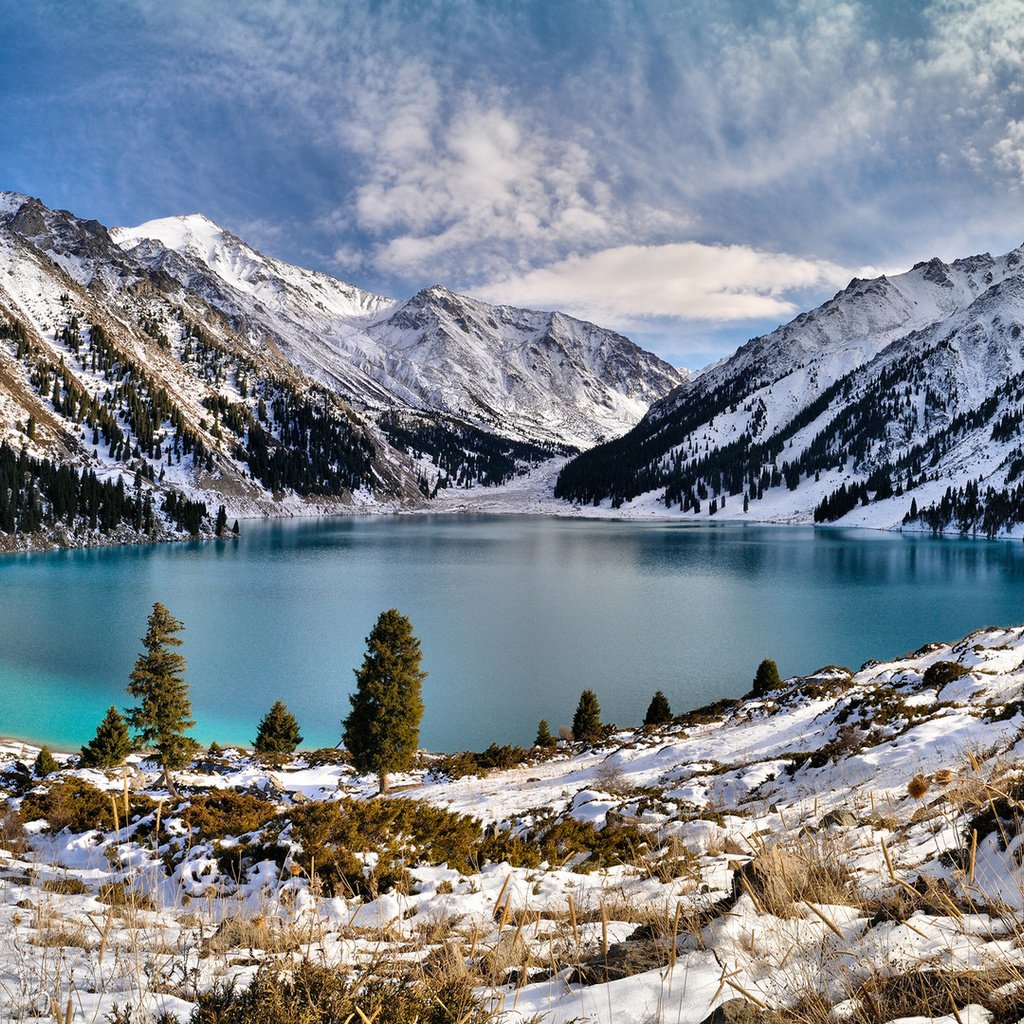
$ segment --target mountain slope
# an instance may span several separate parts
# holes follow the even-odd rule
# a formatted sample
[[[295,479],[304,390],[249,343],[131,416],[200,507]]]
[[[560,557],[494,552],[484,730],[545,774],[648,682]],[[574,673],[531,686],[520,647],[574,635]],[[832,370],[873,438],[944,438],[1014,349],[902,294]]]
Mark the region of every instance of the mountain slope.
[[[362,408],[373,411],[401,406],[457,417],[475,426],[527,442],[585,447],[621,433],[637,422],[652,401],[664,396],[684,379],[677,370],[620,335],[557,313],[543,313],[489,305],[435,285],[402,302],[369,293],[342,282],[267,257],[200,215],[152,221],[135,228],[115,228],[111,234],[128,255],[153,270],[166,273],[238,321],[238,327],[252,336],[269,335],[293,363]]]
[[[1019,431],[1024,395],[1024,357],[1020,338],[1024,321],[1024,270],[1021,249],[995,259],[987,254],[946,264],[934,259],[896,277],[853,282],[829,302],[739,349],[733,356],[706,369],[656,405],[632,432],[567,464],[555,487],[559,497],[581,503],[606,503],[618,508],[658,505],[677,514],[881,526],[906,525],[997,534],[1024,520],[1017,481],[1024,467]]]
[[[87,543],[113,536],[126,540],[212,532],[218,504],[233,516],[417,506],[443,487],[501,483],[556,455],[625,429],[682,378],[676,371],[618,335],[562,316],[487,306],[434,287],[402,303],[266,257],[199,215],[146,224],[140,235],[76,217],[15,193],[0,193],[0,483],[0,534],[21,536],[19,543]]]

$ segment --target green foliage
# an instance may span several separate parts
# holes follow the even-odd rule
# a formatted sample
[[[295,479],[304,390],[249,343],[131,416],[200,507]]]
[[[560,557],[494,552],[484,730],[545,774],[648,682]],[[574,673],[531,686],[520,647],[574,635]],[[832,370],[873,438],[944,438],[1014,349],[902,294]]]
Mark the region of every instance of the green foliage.
[[[221,840],[227,837],[239,837],[253,833],[262,828],[280,812],[278,806],[270,801],[252,794],[230,790],[226,790],[192,797],[180,815],[184,825],[193,834],[195,839],[202,842]]]
[[[751,692],[753,696],[760,697],[781,687],[782,683],[775,661],[765,658],[759,665],[754,678]]]
[[[182,646],[182,640],[176,635],[184,626],[158,601],[149,617],[147,633],[142,642],[146,650],[136,661],[127,690],[130,696],[140,699],[141,703],[128,711],[128,720],[141,743],[154,747],[160,764],[168,772],[186,766],[199,746],[184,733],[193,727],[188,686],[184,678],[185,658],[171,648]]]
[[[422,863],[430,864],[447,863],[449,867],[468,873],[476,869],[480,856],[481,828],[474,819],[420,802],[400,799],[365,801],[315,802],[290,809],[288,816],[292,823],[291,837],[303,846],[297,861],[307,873],[315,867],[318,878],[333,892],[371,895],[406,883],[406,868]],[[365,871],[365,861],[356,855],[374,853],[372,870]]]
[[[663,692],[658,690],[654,695],[647,709],[644,720],[644,726],[650,726],[664,725],[671,723],[673,717],[669,703]]]
[[[579,742],[592,743],[599,742],[602,737],[601,710],[596,696],[592,690],[587,689],[582,692],[573,718],[572,727],[573,739]]]
[[[346,1021],[372,1020],[377,1024],[483,1024],[492,1018],[476,1002],[469,979],[431,978],[420,975],[408,978],[366,979],[311,960],[304,960],[286,969],[279,966],[263,965],[245,988],[232,984],[220,984],[200,994],[188,1024],[339,1024]]]
[[[419,728],[424,709],[421,694],[421,684],[427,674],[420,669],[421,652],[419,640],[414,636],[409,620],[395,609],[382,612],[366,640],[367,650],[362,666],[356,672],[356,691],[350,698],[352,710],[344,722],[344,741],[357,772],[375,772],[379,776],[381,792],[386,792],[388,774],[410,768],[418,746]]]
[[[110,706],[93,739],[81,749],[80,767],[103,768],[112,768],[121,765],[133,748],[127,725],[124,719],[115,706]]]
[[[552,748],[556,746],[556,741],[550,731],[548,723],[545,719],[541,719],[539,723],[536,737],[534,741],[535,746],[543,748]]]
[[[923,683],[927,686],[941,688],[959,678],[970,675],[970,671],[958,663],[950,661],[939,661],[928,667],[923,674]]]
[[[37,778],[44,778],[59,770],[59,766],[52,754],[47,746],[43,746],[40,750],[33,764],[33,775]]]
[[[109,794],[77,778],[67,778],[54,783],[41,792],[32,791],[25,796],[21,809],[22,818],[27,821],[45,818],[54,834],[66,828],[75,833],[96,829],[108,831],[114,828],[113,803]],[[131,820],[150,813],[156,804],[147,796],[131,796],[129,807]],[[123,813],[122,805],[118,802],[118,814]],[[122,819],[119,823],[123,828],[125,823]]]
[[[445,777],[452,780],[471,775],[482,776],[493,770],[506,770],[525,763],[530,757],[530,751],[515,745],[500,745],[493,743],[483,752],[461,752],[440,757],[431,765],[430,774],[439,777]]]
[[[271,755],[290,755],[302,741],[297,721],[282,701],[277,700],[259,724],[257,735],[254,742],[254,748],[257,753]]]

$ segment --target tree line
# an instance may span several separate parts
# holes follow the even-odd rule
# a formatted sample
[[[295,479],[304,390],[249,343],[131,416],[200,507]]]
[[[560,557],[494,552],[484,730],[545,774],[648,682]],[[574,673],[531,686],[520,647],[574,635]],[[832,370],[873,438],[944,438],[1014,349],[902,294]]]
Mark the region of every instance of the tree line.
[[[138,701],[123,714],[111,705],[91,741],[81,748],[79,767],[117,768],[138,745],[151,748],[169,793],[176,795],[172,773],[190,764],[200,746],[188,733],[194,726],[185,659],[181,653],[183,624],[157,601],[148,618],[143,648],[130,673],[127,693]],[[390,775],[411,769],[419,744],[419,729],[424,711],[422,684],[428,674],[421,669],[421,647],[408,618],[393,608],[381,613],[367,638],[363,663],[355,670],[356,688],[349,698],[350,711],[342,722],[342,741],[359,773],[377,774],[381,794],[388,792]],[[274,758],[292,754],[302,741],[299,724],[283,702],[278,699],[261,719],[254,742],[255,753]],[[598,744],[616,728],[602,723],[599,699],[591,689],[582,691],[571,727],[562,738],[585,744]],[[758,666],[750,696],[762,697],[783,685],[775,663],[767,658]],[[658,689],[650,701],[644,719],[644,727],[659,727],[675,721],[666,695]],[[540,720],[534,746],[551,749],[557,745],[546,720]],[[45,746],[36,762],[36,775],[45,775],[57,767]]]

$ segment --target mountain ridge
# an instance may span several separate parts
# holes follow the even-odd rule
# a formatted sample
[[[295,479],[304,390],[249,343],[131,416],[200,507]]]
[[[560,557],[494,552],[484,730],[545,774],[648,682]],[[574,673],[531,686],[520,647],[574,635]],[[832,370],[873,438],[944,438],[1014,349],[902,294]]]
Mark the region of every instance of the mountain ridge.
[[[932,529],[1000,535],[1024,521],[1014,487],[1022,457],[1019,432],[1024,383],[1021,337],[1024,321],[1023,246],[997,258],[986,253],[947,264],[937,258],[919,263],[904,274],[854,281],[828,301],[741,347],[732,355],[697,374],[656,404],[631,433],[580,455],[565,467],[556,485],[557,496],[577,503],[605,505],[625,511],[638,507],[677,515]]]

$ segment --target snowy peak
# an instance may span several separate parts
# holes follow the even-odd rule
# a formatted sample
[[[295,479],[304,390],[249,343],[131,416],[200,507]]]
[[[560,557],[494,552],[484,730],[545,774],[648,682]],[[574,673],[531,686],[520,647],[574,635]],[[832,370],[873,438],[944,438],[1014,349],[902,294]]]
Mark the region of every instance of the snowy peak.
[[[660,506],[679,516],[732,518],[982,532],[995,536],[1024,524],[1024,262],[1019,248],[996,258],[986,253],[948,263],[935,258],[917,264],[905,273],[866,281],[856,279],[826,303],[740,348],[735,354],[696,375],[652,409],[633,432],[570,463],[561,474],[555,493],[576,502],[608,503],[617,508]]]

